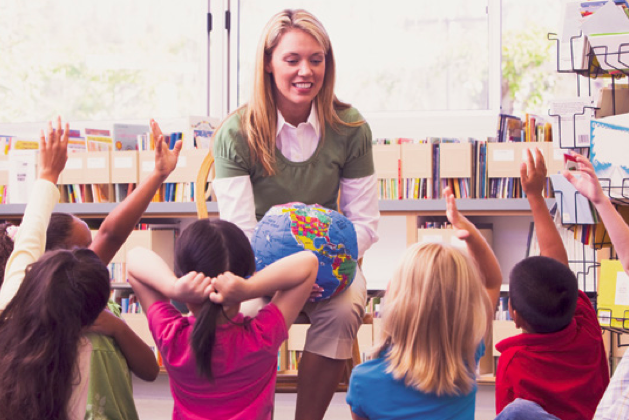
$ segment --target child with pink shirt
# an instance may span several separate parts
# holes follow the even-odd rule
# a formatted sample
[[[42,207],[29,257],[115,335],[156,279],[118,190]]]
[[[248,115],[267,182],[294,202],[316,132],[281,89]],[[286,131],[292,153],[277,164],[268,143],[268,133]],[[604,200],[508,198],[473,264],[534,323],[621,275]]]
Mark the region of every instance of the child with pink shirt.
[[[161,353],[169,376],[174,403],[173,419],[271,419],[277,368],[277,356],[280,345],[287,337],[288,329],[309,297],[318,271],[318,259],[313,253],[306,251],[291,255],[255,273],[254,255],[247,237],[235,224],[221,220],[199,220],[183,231],[175,246],[176,276],[158,255],[147,249],[135,248],[128,255],[129,280],[147,316],[152,334]],[[253,298],[274,295],[273,299],[253,319],[239,314],[240,302]],[[168,300],[175,299],[186,303],[193,316],[185,317]]]

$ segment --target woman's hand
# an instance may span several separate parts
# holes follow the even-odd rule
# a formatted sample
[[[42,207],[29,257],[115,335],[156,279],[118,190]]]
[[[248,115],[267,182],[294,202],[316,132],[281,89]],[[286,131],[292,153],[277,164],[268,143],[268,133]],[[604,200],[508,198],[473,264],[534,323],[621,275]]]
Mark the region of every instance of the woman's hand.
[[[64,170],[67,159],[67,151],[69,128],[68,122],[65,125],[65,129],[62,129],[61,118],[57,117],[57,128],[53,130],[52,122],[48,123],[47,135],[48,140],[41,129],[39,151],[39,178],[47,180],[57,185],[59,174]]]
[[[182,148],[182,140],[178,140],[175,144],[173,150],[169,149],[169,144],[165,139],[161,130],[157,122],[151,119],[150,124],[151,130],[155,143],[155,171],[165,180],[175,168],[177,163],[180,152]]]

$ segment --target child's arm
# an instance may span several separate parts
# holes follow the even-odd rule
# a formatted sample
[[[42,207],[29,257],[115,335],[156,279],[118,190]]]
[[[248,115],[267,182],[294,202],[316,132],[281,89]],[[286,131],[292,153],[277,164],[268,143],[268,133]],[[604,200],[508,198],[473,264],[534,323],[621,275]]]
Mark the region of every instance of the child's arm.
[[[167,301],[171,299],[187,303],[202,303],[208,296],[211,279],[203,274],[194,272],[188,273],[180,278],[176,276],[164,261],[153,251],[140,247],[136,247],[127,253],[127,267],[129,274],[129,281],[146,313],[152,304],[158,301]]]
[[[591,163],[587,158],[579,154],[573,153],[577,160],[580,177],[576,177],[573,171],[564,171],[563,174],[575,187],[579,192],[593,203],[603,222],[625,271],[629,273],[629,228],[621,216],[616,210],[610,200],[605,194],[602,188]]]
[[[155,169],[129,196],[118,205],[114,209],[104,220],[90,247],[100,258],[104,263],[108,264],[137,224],[159,188],[175,168],[182,145],[181,140],[176,143],[173,150],[169,149],[159,126],[155,121],[151,120],[151,130],[155,139]]]
[[[53,208],[59,200],[59,192],[56,186],[60,172],[64,169],[67,158],[67,145],[69,128],[67,122],[64,130],[61,125],[61,119],[57,118],[57,129],[53,130],[52,125],[49,121],[47,132],[48,136],[47,142],[42,129],[40,138],[38,179],[29,198],[21,224],[14,242],[14,248],[7,262],[5,269],[5,279],[0,292],[0,311],[4,310],[19,288],[24,277],[26,267],[38,259],[43,254],[46,240],[46,231]]]
[[[446,214],[449,221],[452,225],[458,238],[465,240],[470,254],[478,264],[483,280],[493,308],[495,308],[500,295],[500,289],[502,282],[502,275],[499,263],[493,251],[476,226],[472,223],[458,211],[454,195],[448,186],[443,191],[447,207]]]
[[[131,371],[140,378],[146,381],[155,381],[159,372],[159,366],[151,348],[121,319],[106,309],[99,316],[89,330],[91,332],[106,335],[113,338],[118,345],[124,356]]]
[[[533,215],[534,225],[540,248],[541,255],[552,258],[568,266],[568,256],[561,238],[543,197],[543,192],[544,184],[546,180],[547,172],[543,156],[539,149],[536,148],[534,160],[530,150],[527,150],[527,160],[521,164],[520,172],[523,191],[525,192]]]
[[[227,305],[232,305],[247,300],[263,296],[274,295],[272,301],[283,314],[287,328],[291,326],[301,311],[303,306],[310,295],[318,270],[319,263],[317,258],[311,251],[303,251],[283,258],[257,272],[248,281],[229,272],[220,275],[212,280],[210,299],[215,303]]]

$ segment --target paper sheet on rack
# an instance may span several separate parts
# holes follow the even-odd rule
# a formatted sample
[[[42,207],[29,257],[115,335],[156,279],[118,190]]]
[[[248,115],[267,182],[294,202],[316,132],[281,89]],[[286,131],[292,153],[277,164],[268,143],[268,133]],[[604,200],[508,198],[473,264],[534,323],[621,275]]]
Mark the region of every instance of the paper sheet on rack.
[[[552,101],[549,112],[553,119],[552,122],[553,142],[555,148],[564,148],[589,147],[590,143],[589,135],[590,129],[590,122],[593,115],[593,110],[585,107],[592,107],[593,97],[574,97],[576,98],[559,99]]]
[[[595,222],[589,202],[583,195],[579,194],[574,186],[561,174],[551,174],[550,176],[561,214],[561,220],[563,224],[594,224]]]
[[[612,197],[618,198],[629,197],[629,163],[626,158],[629,154],[629,127],[604,122],[611,120],[616,121],[620,121],[620,116],[614,116],[618,118],[606,118],[605,121],[601,120],[591,120],[591,154],[590,158],[596,173],[599,178],[604,189]],[[626,185],[623,192],[623,184]]]
[[[598,9],[595,13],[588,17],[582,22],[581,27],[583,33],[589,37],[600,35],[602,35],[629,33],[629,20],[623,10],[619,7],[615,5],[613,1],[608,1],[605,5]]]
[[[629,43],[629,20],[623,9],[615,5],[613,1],[608,1],[605,5],[600,8],[592,15],[585,19],[581,25],[582,32],[587,36],[592,50],[596,55],[599,62],[602,68],[609,71],[621,70],[629,68],[629,45],[623,45]]]
[[[587,46],[586,39],[581,30],[581,23],[583,19],[579,10],[581,2],[570,2],[566,3],[560,40],[559,67],[559,71],[568,70],[566,71],[583,70],[587,68],[587,58],[585,51]]]
[[[591,49],[596,55],[599,63],[602,68],[609,71],[613,74],[615,70],[620,72],[629,68],[629,33],[615,34],[592,36],[588,38],[590,43]]]

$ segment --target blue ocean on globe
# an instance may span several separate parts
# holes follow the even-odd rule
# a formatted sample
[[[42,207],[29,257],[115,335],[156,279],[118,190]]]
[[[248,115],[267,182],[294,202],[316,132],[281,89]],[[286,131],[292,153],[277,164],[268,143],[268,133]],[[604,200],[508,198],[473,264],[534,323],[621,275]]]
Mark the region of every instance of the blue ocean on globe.
[[[305,250],[314,251],[320,262],[316,283],[324,289],[321,296],[316,301],[333,297],[345,290],[353,281],[356,273],[358,252],[356,232],[352,222],[338,212],[318,205],[311,205],[295,202],[271,207],[256,227],[252,239],[252,246],[254,251],[257,271],[286,256]]]

